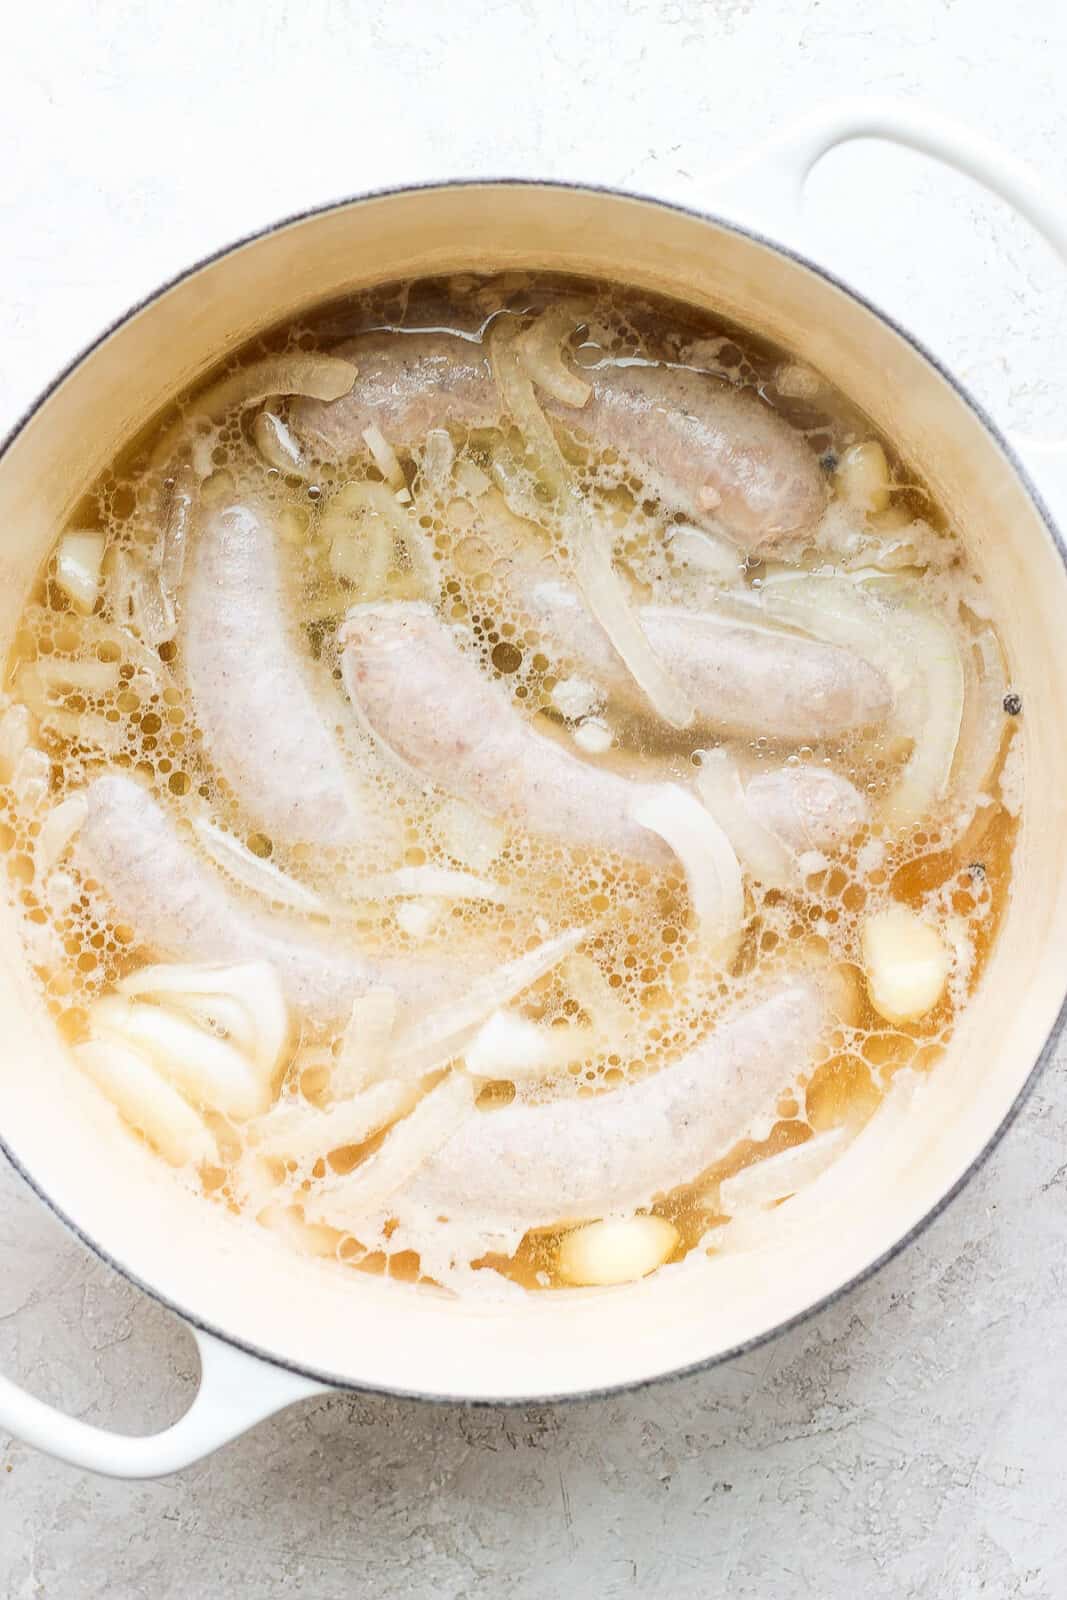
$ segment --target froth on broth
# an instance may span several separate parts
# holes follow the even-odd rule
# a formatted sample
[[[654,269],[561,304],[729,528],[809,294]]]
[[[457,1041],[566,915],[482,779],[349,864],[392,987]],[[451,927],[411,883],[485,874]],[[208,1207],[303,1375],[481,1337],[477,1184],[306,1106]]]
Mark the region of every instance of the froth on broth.
[[[788,1215],[791,1195],[817,1196],[855,1140],[877,1138],[882,1102],[905,1097],[936,1065],[981,974],[1006,901],[1021,800],[1013,738],[1023,699],[1007,673],[991,598],[916,472],[822,376],[735,326],[607,283],[515,274],[389,284],[266,335],[151,423],[85,497],[28,595],[8,665],[0,733],[0,814],[7,881],[31,962],[63,1040],[126,1125],[187,1183],[293,1249],[336,1264],[476,1295],[625,1282],[687,1257],[746,1247]]]

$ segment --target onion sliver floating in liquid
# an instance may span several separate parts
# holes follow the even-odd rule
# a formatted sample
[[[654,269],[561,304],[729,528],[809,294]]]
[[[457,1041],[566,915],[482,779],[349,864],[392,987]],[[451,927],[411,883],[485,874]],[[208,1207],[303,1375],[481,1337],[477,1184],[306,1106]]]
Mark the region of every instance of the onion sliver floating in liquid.
[[[896,691],[891,730],[913,741],[912,750],[883,805],[885,817],[892,827],[901,828],[919,820],[948,794],[964,704],[964,669],[956,639],[944,619],[906,600],[886,599],[879,586],[867,586],[859,577],[777,574],[746,596],[731,596],[740,604],[749,604],[773,618],[847,648],[881,669]]]
[[[249,1128],[252,1146],[259,1154],[310,1165],[337,1149],[359,1145],[412,1110],[420,1096],[415,1084],[386,1081],[374,1084],[325,1111],[305,1102],[280,1102]]]
[[[759,1249],[795,1251],[802,1240],[819,1239],[821,1229],[847,1227],[856,1193],[870,1190],[872,1183],[893,1184],[898,1159],[906,1160],[908,1129],[922,1126],[922,1101],[929,1086],[924,1078],[908,1068],[895,1073],[885,1096],[868,1121],[822,1173],[777,1206],[745,1212],[706,1235],[705,1243],[718,1251]]]
[[[554,1027],[537,1023],[506,1009],[494,1011],[463,1050],[462,1059],[464,1070],[474,1078],[518,1082],[541,1079],[559,1072],[571,1064],[587,1060],[604,1041],[593,1027],[573,1025]]]
[[[257,447],[269,465],[286,474],[303,478],[307,477],[308,467],[302,449],[283,420],[269,409],[264,409],[257,415],[253,428],[253,434]]]
[[[272,1097],[272,1082],[244,1050],[216,1035],[188,1016],[158,1005],[113,994],[99,999],[89,1010],[89,1024],[94,1036],[131,1045],[149,1058],[162,1075],[193,1102],[241,1120],[265,1111]]]
[[[533,949],[474,980],[457,998],[410,1025],[393,1039],[389,1054],[389,1071],[406,1078],[419,1077],[446,1064],[460,1054],[474,1031],[494,1012],[554,968],[588,936],[589,929],[581,926],[541,943]]]
[[[140,1131],[167,1162],[174,1166],[218,1161],[216,1140],[199,1113],[162,1075],[145,1051],[111,1036],[89,1040],[75,1047],[73,1054],[80,1067],[96,1084],[129,1124]]]
[[[269,357],[239,369],[200,392],[190,403],[185,414],[165,430],[153,449],[149,465],[151,471],[164,467],[187,436],[192,435],[198,422],[219,422],[230,410],[260,403],[279,396],[301,395],[324,401],[335,401],[350,391],[357,375],[357,366],[336,356],[301,352]]]
[[[92,612],[101,592],[105,536],[101,532],[72,530],[62,536],[57,546],[55,558],[55,581],[77,610],[86,616]]]
[[[395,451],[377,426],[372,424],[363,430],[362,437],[372,455],[376,466],[391,489],[398,491],[405,489],[404,474]]]
[[[231,1032],[238,1047],[248,1052],[261,1073],[270,1081],[278,1072],[291,1039],[292,1023],[286,999],[273,967],[263,960],[234,964],[160,964],[141,968],[118,982],[118,991],[132,998],[145,999],[192,1012],[200,1018],[210,1012],[210,1002],[222,1002],[227,1008]]]
[[[581,316],[565,304],[545,309],[516,339],[516,348],[521,362],[533,382],[548,395],[565,405],[581,408],[587,404],[592,394],[592,385],[563,360],[563,351],[567,342],[582,324]]]
[[[359,1219],[372,1214],[413,1176],[428,1158],[441,1149],[469,1116],[474,1115],[475,1084],[463,1074],[453,1072],[428,1092],[409,1115],[393,1125],[381,1146],[347,1176],[329,1178],[312,1188],[305,1203],[305,1214],[312,1220],[323,1221],[342,1228],[358,1227]]]
[[[722,1182],[718,1194],[718,1208],[733,1216],[748,1210],[767,1207],[793,1194],[821,1175],[842,1151],[851,1137],[850,1130],[839,1126],[776,1154],[752,1163]]]
[[[83,792],[75,792],[48,811],[34,845],[34,859],[35,869],[42,882],[63,857],[86,820],[88,813],[88,802]]]
[[[658,715],[672,726],[683,729],[693,721],[694,708],[652,651],[635,613],[622,576],[615,570],[608,531],[597,523],[589,503],[576,488],[549,423],[536,398],[530,378],[516,349],[514,330],[498,322],[490,336],[491,357],[503,407],[510,414],[522,437],[527,460],[555,502],[555,512],[567,541],[570,561],[578,587],[588,607]],[[540,519],[538,503],[534,500],[511,506],[518,514]]]
[[[735,761],[724,749],[702,751],[700,766],[696,779],[696,788],[702,802],[730,842],[743,867],[758,881],[769,887],[785,887],[794,883],[798,875],[795,855],[768,829],[752,816],[746,804],[744,791]]]
[[[255,854],[246,843],[206,816],[195,816],[192,825],[199,845],[216,866],[233,878],[241,887],[259,895],[272,903],[286,906],[290,909],[321,917],[334,916],[352,916],[353,912],[341,903],[328,901],[317,892],[300,883],[269,860]]]
[[[1004,702],[1008,686],[1000,645],[992,628],[983,628],[965,651],[967,686],[963,721],[952,782],[963,808],[959,821],[964,828],[988,789],[1003,745],[1007,723]]]
[[[332,1098],[336,1101],[357,1092],[384,1075],[388,1064],[388,1051],[397,1012],[397,994],[392,988],[383,987],[371,990],[355,999],[331,1067],[330,1086]]]
[[[724,829],[692,793],[673,783],[647,788],[631,811],[634,820],[658,834],[676,854],[685,872],[691,907],[697,923],[699,941],[709,952],[728,962],[735,951],[744,917],[744,888],[738,859]]]

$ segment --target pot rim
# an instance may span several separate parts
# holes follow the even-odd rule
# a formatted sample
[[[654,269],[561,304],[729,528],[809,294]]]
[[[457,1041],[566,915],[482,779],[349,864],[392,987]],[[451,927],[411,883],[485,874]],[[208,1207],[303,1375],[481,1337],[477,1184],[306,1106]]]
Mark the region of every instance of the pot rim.
[[[873,1277],[942,1215],[993,1153],[1024,1107],[1067,1026],[1067,989],[1044,1043],[1013,1102],[987,1140],[962,1173],[920,1220],[870,1263],[799,1312],[756,1335],[709,1356],[641,1378],[577,1391],[539,1392],[499,1398],[429,1392],[377,1384],[353,1384],[346,1378],[270,1353],[215,1326],[205,1315],[189,1311],[125,1266],[91,1236],[35,1181],[0,1132],[0,1151],[40,1200],[96,1257],[188,1325],[266,1365],[339,1390],[472,1409],[505,1408],[596,1400],[643,1391],[655,1385],[690,1377],[744,1355],[809,1320]],[[945,364],[897,320],[827,268],[796,249],[731,218],[668,199],[608,184],[533,177],[469,177],[382,186],[293,212],[212,251],[169,278],[114,319],[58,371],[0,440],[0,462],[49,398],[112,334],[184,281],[251,243],[333,212],[380,200],[456,188],[533,188],[599,195],[669,211],[728,231],[786,257],[847,296],[886,325],[939,374],[976,418],[1007,460],[1035,506],[1067,574],[1067,545],[1029,471],[987,410]]]

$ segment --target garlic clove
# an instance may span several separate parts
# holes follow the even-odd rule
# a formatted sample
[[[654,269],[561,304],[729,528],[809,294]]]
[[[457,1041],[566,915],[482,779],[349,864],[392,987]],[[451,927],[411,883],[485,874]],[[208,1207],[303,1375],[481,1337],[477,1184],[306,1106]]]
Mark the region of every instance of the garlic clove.
[[[917,1020],[931,1010],[942,997],[951,965],[951,954],[936,928],[905,906],[895,905],[866,918],[862,928],[861,945],[870,999],[876,1011],[892,1024]]]

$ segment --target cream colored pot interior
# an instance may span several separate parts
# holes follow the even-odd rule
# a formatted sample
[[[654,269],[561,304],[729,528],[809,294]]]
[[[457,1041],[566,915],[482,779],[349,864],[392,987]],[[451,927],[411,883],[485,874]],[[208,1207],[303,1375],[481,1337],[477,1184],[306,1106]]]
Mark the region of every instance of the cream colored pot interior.
[[[352,1385],[485,1398],[562,1394],[636,1381],[713,1357],[806,1310],[877,1260],[939,1203],[995,1134],[1027,1079],[1061,1006],[1067,945],[1067,876],[1064,872],[1067,742],[1059,736],[1067,693],[1067,577],[1050,535],[1010,462],[951,384],[886,324],[815,272],[731,230],[636,200],[575,190],[488,184],[414,192],[362,201],[281,229],[196,271],[115,331],[62,382],[0,460],[0,643],[5,652],[22,596],[57,529],[89,482],[129,435],[178,389],[266,324],[372,281],[444,269],[481,270],[530,265],[609,276],[714,308],[772,337],[823,371],[897,441],[952,511],[998,604],[1014,682],[1023,692],[1027,809],[1010,912],[972,1014],[934,1078],[929,1104],[828,1233],[781,1252],[687,1264],[627,1289],[547,1296],[482,1308],[285,1256],[264,1236],[185,1193],[127,1136],[64,1058],[37,1003],[9,919],[0,929],[0,1004],[5,1045],[0,1073],[0,1133],[38,1187],[112,1259],[192,1318],[267,1355]]]

